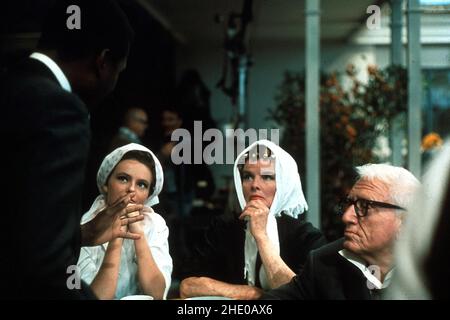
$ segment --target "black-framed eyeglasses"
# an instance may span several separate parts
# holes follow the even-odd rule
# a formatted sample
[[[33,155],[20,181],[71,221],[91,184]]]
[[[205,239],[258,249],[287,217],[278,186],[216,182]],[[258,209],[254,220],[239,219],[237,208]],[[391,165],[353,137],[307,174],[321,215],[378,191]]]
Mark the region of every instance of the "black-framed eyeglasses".
[[[342,214],[352,205],[354,206],[355,212],[358,217],[363,217],[367,216],[369,208],[377,207],[382,208],[387,208],[401,210],[406,210],[405,208],[392,204],[381,202],[359,198],[353,199],[348,197],[343,200],[339,206],[339,213]]]

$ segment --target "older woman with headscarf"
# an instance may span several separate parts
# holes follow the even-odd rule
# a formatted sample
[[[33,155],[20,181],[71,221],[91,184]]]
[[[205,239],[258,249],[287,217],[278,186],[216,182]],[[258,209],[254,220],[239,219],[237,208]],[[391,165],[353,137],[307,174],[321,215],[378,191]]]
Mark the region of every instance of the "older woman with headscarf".
[[[116,239],[106,244],[94,247],[82,247],[78,264],[82,279],[91,285],[92,290],[101,299],[119,299],[125,296],[139,293],[149,295],[157,299],[162,299],[166,297],[171,282],[172,262],[168,246],[168,229],[163,218],[150,207],[158,203],[158,196],[163,186],[163,173],[160,163],[154,154],[147,148],[138,144],[132,143],[116,149],[104,158],[97,175],[97,183],[100,193],[87,213],[82,217],[81,225],[93,219],[104,208],[112,205],[119,199],[127,194],[131,194],[131,205],[138,204],[144,205],[143,210],[129,214],[141,214],[145,216],[143,220],[124,226],[126,232],[140,234],[139,240],[130,240]]]
[[[257,299],[264,290],[275,288],[290,281],[293,276],[300,271],[309,251],[326,243],[321,233],[310,224],[296,218],[307,209],[296,162],[290,155],[274,143],[266,140],[260,140],[247,147],[237,158],[234,165],[234,179],[237,196],[241,209],[237,219],[228,222],[221,219],[214,221],[207,233],[205,241],[207,248],[198,248],[199,253],[204,259],[196,270],[192,270],[189,275],[195,275],[182,280],[180,291],[181,297],[206,296],[220,296],[237,299]]]

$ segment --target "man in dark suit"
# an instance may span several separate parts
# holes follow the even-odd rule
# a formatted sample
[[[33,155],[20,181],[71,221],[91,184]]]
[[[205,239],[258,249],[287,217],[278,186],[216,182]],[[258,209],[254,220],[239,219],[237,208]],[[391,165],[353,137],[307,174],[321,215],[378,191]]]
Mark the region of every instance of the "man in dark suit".
[[[381,164],[373,164],[357,167],[359,178],[343,204],[342,210],[345,227],[344,238],[329,244],[311,252],[308,258],[303,271],[297,275],[288,283],[276,289],[266,292],[261,299],[280,299],[284,300],[297,299],[303,300],[316,299],[356,299],[360,300],[373,299],[379,299],[383,290],[389,286],[393,270],[393,245],[406,214],[406,209],[410,204],[415,193],[420,184],[416,178],[408,171],[402,168]]]
[[[89,223],[80,228],[82,190],[85,165],[89,149],[90,135],[88,106],[93,105],[113,90],[119,74],[125,67],[133,33],[126,17],[115,2],[107,0],[88,1],[84,0],[57,1],[44,23],[37,50],[25,61],[9,70],[0,87],[0,100],[3,113],[1,131],[3,146],[2,158],[8,162],[3,166],[8,183],[2,213],[5,224],[1,236],[2,249],[0,268],[1,279],[0,297],[16,299],[78,299],[95,298],[91,291],[77,277],[75,268],[81,245],[95,245],[106,242],[116,237],[136,238],[136,235],[122,231],[121,225],[132,221],[119,218],[132,209],[126,207],[131,196],[125,196]]]

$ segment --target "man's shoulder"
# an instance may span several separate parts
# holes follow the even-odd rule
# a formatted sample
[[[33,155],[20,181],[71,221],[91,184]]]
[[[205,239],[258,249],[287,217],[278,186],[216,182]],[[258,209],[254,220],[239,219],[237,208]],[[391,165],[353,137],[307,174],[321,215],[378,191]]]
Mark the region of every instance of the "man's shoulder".
[[[8,67],[4,75],[7,80],[6,84],[10,81],[21,81],[25,80],[34,81],[38,81],[47,80],[57,85],[58,83],[56,78],[51,71],[46,65],[39,61],[35,59],[28,58],[20,61]],[[45,84],[48,81],[44,81]]]
[[[314,258],[317,259],[327,259],[339,257],[339,251],[343,249],[343,244],[344,240],[345,239],[341,238],[325,245],[313,251]]]
[[[37,98],[50,94],[55,95],[62,95],[72,99],[76,99],[76,95],[66,91],[62,88],[58,81],[50,69],[41,62],[35,59],[28,58],[23,60],[9,68],[3,77],[2,86],[9,90],[11,95],[16,95],[24,93]]]
[[[87,117],[88,112],[84,104],[78,96],[63,89],[53,76],[50,70],[44,65],[38,61],[31,61],[35,59],[28,59],[11,68],[5,75],[2,80],[1,89],[1,98],[9,108],[6,108],[6,112],[5,116],[7,119],[10,112],[12,117],[20,113],[24,122],[28,117],[34,123],[38,122],[49,116],[54,117],[62,113],[69,115],[77,114],[83,117]]]

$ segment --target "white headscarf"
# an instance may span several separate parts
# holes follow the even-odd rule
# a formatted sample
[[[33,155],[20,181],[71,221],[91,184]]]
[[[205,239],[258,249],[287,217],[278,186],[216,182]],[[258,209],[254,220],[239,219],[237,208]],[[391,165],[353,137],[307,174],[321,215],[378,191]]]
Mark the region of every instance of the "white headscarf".
[[[258,145],[265,146],[270,149],[275,157],[275,173],[276,191],[269,213],[266,230],[270,240],[277,250],[278,255],[280,251],[277,224],[275,217],[279,216],[283,213],[294,218],[303,213],[308,207],[304,196],[296,162],[291,155],[272,142],[267,140],[259,140],[252,144],[239,154],[235,161],[233,174],[238,199],[242,210],[247,205],[243,194],[241,177],[239,171],[238,164],[244,164],[243,156]],[[247,279],[249,285],[255,285],[255,266],[258,249],[254,238],[251,234],[247,221],[247,226],[244,251],[245,255],[245,260],[244,275]],[[263,289],[269,289],[266,273],[261,267],[260,276],[260,281]]]
[[[155,186],[152,194],[147,199],[144,204],[144,206],[150,207],[160,202],[159,201],[158,196],[162,189],[164,179],[162,167],[159,161],[152,151],[142,145],[134,143],[131,143],[124,146],[117,148],[105,157],[97,173],[97,186],[100,192],[100,194],[95,200],[89,211],[84,214],[82,218],[81,224],[85,224],[91,220],[101,211],[106,207],[105,193],[103,187],[106,183],[109,176],[116,166],[118,164],[125,154],[131,151],[143,151],[149,153],[152,157],[155,164]]]

